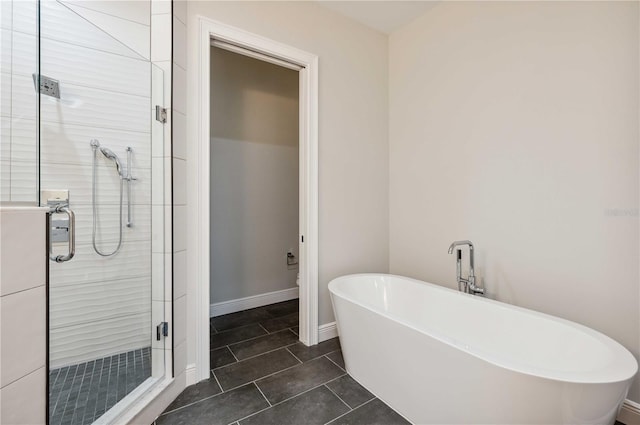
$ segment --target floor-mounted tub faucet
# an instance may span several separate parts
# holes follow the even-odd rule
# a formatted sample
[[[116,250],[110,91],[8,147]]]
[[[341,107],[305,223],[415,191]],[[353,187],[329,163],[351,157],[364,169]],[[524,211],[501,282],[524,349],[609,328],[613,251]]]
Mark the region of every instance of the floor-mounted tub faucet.
[[[468,293],[475,295],[484,295],[484,288],[479,287],[475,283],[474,260],[474,246],[472,242],[468,240],[464,240],[460,241],[455,241],[449,246],[448,253],[451,254],[456,250],[456,276],[459,290]],[[467,279],[462,278],[461,274],[462,272],[461,262],[462,256],[462,250],[456,247],[465,245],[469,247],[469,275]]]

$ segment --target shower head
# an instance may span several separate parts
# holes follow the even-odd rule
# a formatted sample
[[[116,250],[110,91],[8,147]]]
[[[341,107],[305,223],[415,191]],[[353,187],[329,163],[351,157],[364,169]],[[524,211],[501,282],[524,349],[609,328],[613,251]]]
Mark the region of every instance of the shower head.
[[[117,171],[120,176],[123,177],[122,172],[122,166],[120,160],[116,154],[112,151],[109,149],[104,147],[100,147],[99,149],[106,158],[114,161],[116,166]]]

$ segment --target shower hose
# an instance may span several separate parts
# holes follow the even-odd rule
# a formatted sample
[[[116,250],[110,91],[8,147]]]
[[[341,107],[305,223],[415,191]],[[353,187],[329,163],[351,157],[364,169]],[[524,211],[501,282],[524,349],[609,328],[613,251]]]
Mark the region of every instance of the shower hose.
[[[119,199],[119,240],[116,248],[111,252],[104,252],[99,249],[96,243],[96,237],[98,214],[96,202],[97,194],[96,176],[97,162],[97,156],[98,148],[93,146],[93,156],[92,179],[92,208],[93,218],[92,241],[95,252],[101,256],[107,257],[115,255],[120,250],[122,243],[122,238],[123,234],[122,227],[122,217],[123,195],[123,178],[119,175],[120,184]]]

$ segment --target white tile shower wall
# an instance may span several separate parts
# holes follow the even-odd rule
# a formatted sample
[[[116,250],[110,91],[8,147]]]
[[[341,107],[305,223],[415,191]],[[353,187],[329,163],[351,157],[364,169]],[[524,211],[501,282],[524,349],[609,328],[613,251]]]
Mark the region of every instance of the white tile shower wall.
[[[151,185],[151,123],[150,2],[118,2],[118,8],[106,2],[42,2],[41,11],[41,73],[60,80],[61,100],[43,97],[41,101],[41,184],[43,189],[70,189],[70,204],[77,215],[77,255],[71,262],[51,265],[50,317],[51,329],[50,367],[57,367],[147,346],[151,343]],[[132,175],[138,179],[132,183],[133,227],[123,227],[123,244],[120,252],[112,257],[100,257],[92,248],[92,151],[88,142],[94,138],[117,154],[126,165],[126,147],[133,147]],[[119,227],[120,180],[111,161],[98,154],[97,184],[99,209],[98,247],[110,252],[117,246]],[[35,64],[32,55],[16,54],[12,88],[20,95],[34,90],[30,73]],[[28,130],[30,122],[23,120],[14,125],[13,147],[28,146]],[[28,44],[36,36],[25,31],[14,37],[14,46]],[[27,115],[33,104],[19,104],[12,112],[13,116]],[[14,13],[18,20],[30,17],[25,8],[22,13]],[[14,151],[28,156],[28,147]],[[54,245],[56,250],[65,250],[63,243]]]
[[[46,333],[45,304],[46,265],[47,263],[45,231],[46,210],[41,208],[0,207],[0,405],[0,424],[45,424]]]

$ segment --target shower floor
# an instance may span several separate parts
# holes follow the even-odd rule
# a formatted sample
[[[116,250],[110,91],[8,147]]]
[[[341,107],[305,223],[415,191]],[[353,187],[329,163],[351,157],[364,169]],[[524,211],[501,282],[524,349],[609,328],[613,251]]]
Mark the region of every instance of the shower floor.
[[[101,416],[114,405],[147,379],[151,374],[150,347],[139,349],[79,364],[51,370],[49,374],[49,425],[69,425],[90,424]]]

